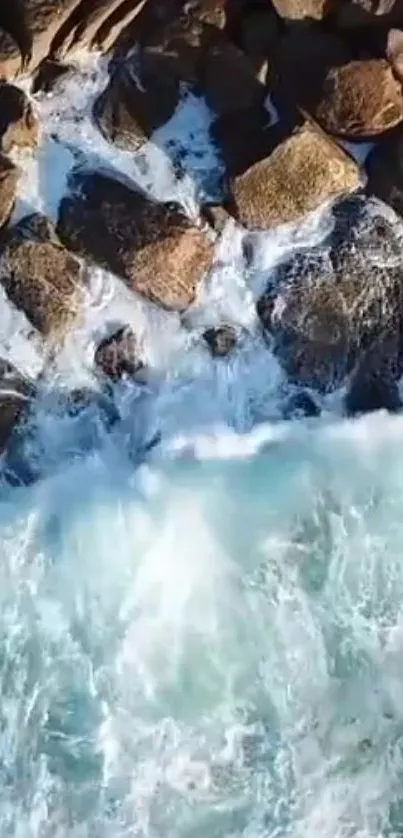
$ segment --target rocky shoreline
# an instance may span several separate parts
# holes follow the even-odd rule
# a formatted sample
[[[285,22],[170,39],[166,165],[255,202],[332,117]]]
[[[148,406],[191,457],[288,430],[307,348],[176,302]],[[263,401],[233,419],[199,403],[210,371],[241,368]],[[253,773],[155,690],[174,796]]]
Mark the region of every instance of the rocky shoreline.
[[[297,226],[326,206],[332,218],[331,230],[315,246],[295,248],[268,274],[256,303],[256,321],[294,391],[282,415],[318,415],[320,397],[345,386],[344,411],[351,416],[377,408],[400,409],[399,380],[403,372],[402,296],[403,260],[403,6],[390,0],[210,0],[97,0],[17,0],[0,6],[0,282],[10,303],[22,312],[52,359],[81,313],[90,268],[100,268],[119,278],[129,291],[184,319],[219,262],[220,240],[228,223],[243,229],[243,258],[246,273],[261,232]],[[36,102],[37,97],[50,96],[73,74],[79,77],[81,57],[93,50],[107,59],[107,81],[92,106],[92,123],[110,148],[136,156],[173,116],[187,91],[202,101],[210,113],[210,138],[221,164],[222,176],[218,188],[199,191],[197,212],[192,216],[180,201],[158,201],[131,179],[78,159],[72,168],[54,220],[37,211],[14,218],[23,174],[18,164],[18,153],[36,156],[44,138]],[[120,322],[96,345],[91,365],[102,390],[123,378],[141,385],[148,377],[138,337],[128,323]],[[4,358],[1,362],[0,446],[4,452],[14,428],[28,415],[38,387]],[[208,325],[201,338],[219,365],[236,350],[241,331],[225,321]],[[187,171],[186,149],[173,146],[171,163],[180,182]],[[374,143],[363,166],[347,148],[349,143]],[[87,405],[89,400],[72,393],[70,403]]]

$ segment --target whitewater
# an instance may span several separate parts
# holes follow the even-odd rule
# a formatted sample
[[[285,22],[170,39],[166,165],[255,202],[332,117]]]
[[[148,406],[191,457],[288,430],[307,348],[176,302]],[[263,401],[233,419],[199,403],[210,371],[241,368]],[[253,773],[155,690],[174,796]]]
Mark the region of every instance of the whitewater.
[[[321,399],[321,418],[282,421],[283,406],[292,391],[257,326],[255,303],[271,267],[296,247],[322,240],[331,223],[326,208],[301,225],[255,236],[246,250],[254,255],[245,266],[245,234],[231,222],[217,246],[215,269],[185,317],[164,311],[128,292],[116,278],[99,269],[90,269],[84,314],[57,353],[48,351],[23,316],[1,296],[0,353],[30,377],[41,372],[38,399],[20,448],[2,463],[0,498],[0,838],[368,838],[403,834],[403,566],[403,418],[380,413],[352,421],[340,417],[341,393]],[[136,156],[107,145],[91,121],[91,103],[107,82],[107,64],[97,56],[87,59],[50,94],[34,97],[44,132],[37,152],[14,155],[24,174],[14,220],[36,209],[54,219],[72,167],[82,163],[109,171],[163,199],[178,199],[191,217],[198,219],[200,194],[217,190],[223,170],[208,140],[209,114],[203,103],[186,93],[172,121]],[[94,348],[115,322],[133,326],[149,371],[145,385],[124,381],[113,385],[113,409],[119,421],[109,422],[103,400],[78,413],[66,409],[66,394],[73,388],[96,388],[92,365]],[[236,326],[239,346],[227,359],[213,359],[200,338],[204,328],[223,322]],[[186,169],[180,173],[172,161],[178,148],[186,149]]]

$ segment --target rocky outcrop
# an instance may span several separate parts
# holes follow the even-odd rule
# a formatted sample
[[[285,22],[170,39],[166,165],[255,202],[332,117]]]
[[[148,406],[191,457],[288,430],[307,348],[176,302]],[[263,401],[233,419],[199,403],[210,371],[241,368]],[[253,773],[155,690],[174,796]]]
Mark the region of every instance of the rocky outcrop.
[[[356,404],[365,404],[365,381],[374,380],[375,373],[385,382],[385,368],[393,372],[390,377],[395,379],[401,362],[402,293],[403,263],[402,251],[403,225],[379,202],[357,197],[340,202],[333,210],[334,228],[330,237],[321,247],[298,252],[280,266],[271,280],[266,292],[258,302],[257,310],[264,328],[270,335],[273,348],[291,380],[300,385],[313,387],[327,393],[342,384],[351,372]],[[371,376],[367,374],[369,353],[372,357]],[[383,341],[386,334],[394,340]]]
[[[137,340],[135,335],[131,328],[127,326],[123,326],[113,331],[111,335],[101,341],[98,346],[95,353],[95,365],[102,374],[114,381],[118,380],[125,376],[129,376],[138,380],[143,380],[145,373],[145,366],[139,355],[139,349]]]
[[[332,68],[326,75],[318,104],[314,110],[314,115],[324,129],[334,134],[357,139],[373,137],[385,132],[399,124],[403,118],[403,96],[401,84],[394,76],[392,68],[386,60],[372,59],[373,60],[352,61],[345,65]]]
[[[12,214],[17,196],[17,191],[20,174],[19,168],[7,157],[0,152],[0,229],[6,225]]]
[[[82,269],[79,261],[65,249],[57,238],[50,222],[38,213],[25,218],[20,222],[3,233],[0,242],[0,281],[13,304],[24,312],[31,324],[46,337],[60,338],[79,311],[82,282]]]
[[[273,3],[279,15],[284,19],[293,21],[312,20],[322,20],[333,10],[336,4],[334,0],[273,0]]]
[[[235,348],[237,341],[236,329],[228,324],[220,326],[212,327],[206,330],[203,334],[203,338],[209,347],[210,350],[213,357],[226,357]]]
[[[361,184],[360,172],[354,161],[314,126],[307,122],[283,142],[266,158],[250,167],[245,173],[234,179],[232,185],[233,213],[240,223],[249,228],[269,228],[283,223],[296,221],[326,202],[356,190]]]
[[[14,85],[6,84],[0,84],[0,146],[2,151],[7,154],[15,147],[25,147],[34,148],[38,142],[39,124],[32,105],[25,93]]]
[[[90,262],[98,264],[122,278],[131,289],[170,309],[183,310],[189,306],[204,275],[210,269],[212,258],[212,245],[200,230],[194,227],[176,203],[160,204],[148,199],[145,195],[110,177],[99,173],[77,172],[71,179],[71,192],[61,202],[57,229],[61,239],[69,248]]]

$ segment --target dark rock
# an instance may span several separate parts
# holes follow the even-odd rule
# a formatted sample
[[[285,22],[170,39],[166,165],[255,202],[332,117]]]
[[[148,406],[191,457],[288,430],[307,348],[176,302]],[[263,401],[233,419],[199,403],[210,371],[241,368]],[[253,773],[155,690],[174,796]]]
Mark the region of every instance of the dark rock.
[[[100,173],[78,172],[70,180],[72,192],[62,200],[59,210],[58,231],[61,239],[69,248],[89,261],[100,265],[121,277],[131,289],[170,309],[185,310],[194,298],[198,284],[209,269],[212,261],[212,245],[200,230],[193,226],[177,204],[160,204],[120,182]]]
[[[403,132],[399,127],[398,131],[376,146],[367,159],[367,168],[368,178],[367,189],[369,194],[373,194],[383,200],[396,210],[403,217]]]
[[[208,48],[204,53],[198,81],[208,104],[217,115],[226,115],[240,112],[262,106],[266,95],[265,87],[256,77],[252,65],[241,51],[224,37],[220,38],[211,38]]]
[[[283,223],[296,221],[310,212],[319,208],[323,203],[354,191],[361,185],[361,175],[356,163],[335,144],[313,125],[307,122],[283,142],[265,159],[255,164],[232,182],[233,211],[239,222],[248,228],[270,228]]]
[[[217,146],[229,176],[236,176],[241,174],[253,164],[266,157],[274,148],[279,134],[277,127],[274,131],[270,129],[270,118],[268,112],[261,107],[238,111],[224,115],[214,121],[210,130],[211,138]]]
[[[314,110],[314,115],[323,128],[331,133],[358,139],[382,134],[399,124],[403,118],[403,97],[401,83],[394,77],[392,68],[386,60],[377,59],[352,61],[343,66],[332,68],[326,75],[318,104]]]
[[[221,325],[223,326],[212,327],[208,329],[203,333],[203,338],[209,347],[213,357],[225,357],[235,348],[237,341],[236,329],[229,325]]]
[[[96,350],[95,355],[95,365],[104,375],[113,380],[119,380],[125,375],[133,378],[144,380],[145,366],[139,355],[138,343],[136,337],[130,327],[122,326],[110,336],[101,341]]]
[[[32,105],[25,93],[13,85],[0,83],[0,141],[1,149],[6,155],[14,147],[27,147],[34,148],[38,143],[39,124]]]
[[[69,73],[73,69],[70,65],[59,62],[57,60],[45,59],[38,67],[33,77],[32,90],[34,94],[41,91],[47,93],[51,92],[59,80]]]
[[[339,202],[334,213],[334,229],[329,239],[322,245],[307,251],[301,251],[279,266],[266,294],[258,305],[258,313],[265,329],[269,331],[273,349],[290,378],[298,384],[313,387],[324,393],[339,387],[349,374],[359,369],[359,365],[370,352],[377,363],[372,364],[371,371],[382,372],[382,379],[387,380],[383,369],[388,368],[390,377],[396,377],[399,363],[398,354],[401,337],[403,258],[402,254],[403,226],[395,219],[390,219],[382,204],[359,197]],[[387,332],[394,340],[384,345],[383,353],[379,352],[379,342]]]
[[[320,416],[321,412],[313,397],[306,391],[298,391],[291,396],[286,403],[283,409],[283,415],[285,419],[305,418],[312,418]]]
[[[63,247],[57,238],[50,221],[37,213],[23,219],[19,223],[5,231],[0,241],[0,281],[9,297],[16,307],[23,311],[33,326],[45,336],[61,337],[79,312],[82,269],[79,261]]]
[[[337,4],[336,9],[336,21],[341,28],[354,29],[364,27],[374,27],[386,29],[392,26],[398,26],[403,24],[403,12],[401,0],[347,0],[347,2]]]
[[[20,171],[18,167],[14,165],[10,159],[0,152],[0,228],[4,227],[11,217],[14,207],[17,195],[18,184],[20,177]]]
[[[26,413],[35,394],[35,389],[34,384],[25,377],[10,363],[4,359],[0,359],[0,451],[3,452],[8,442],[13,431],[19,422],[21,422]]]
[[[248,14],[244,14],[241,18],[239,38],[241,48],[245,53],[252,64],[255,74],[261,78],[262,74],[265,70],[267,62],[272,63],[274,53],[277,48],[280,37],[280,30],[278,18],[273,9],[268,4],[264,8],[252,11]]]

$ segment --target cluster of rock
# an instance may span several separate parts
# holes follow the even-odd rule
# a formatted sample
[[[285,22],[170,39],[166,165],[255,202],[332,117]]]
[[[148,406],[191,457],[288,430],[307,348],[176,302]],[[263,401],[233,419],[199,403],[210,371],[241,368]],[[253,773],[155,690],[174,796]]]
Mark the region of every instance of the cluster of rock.
[[[213,261],[213,236],[190,221],[179,204],[155,202],[130,184],[102,172],[73,170],[68,192],[60,204],[56,227],[39,214],[10,225],[20,173],[8,156],[14,146],[36,147],[40,128],[31,101],[13,82],[22,72],[33,75],[33,89],[47,88],[67,70],[78,51],[96,49],[110,54],[109,83],[94,105],[93,118],[106,141],[135,154],[173,114],[185,87],[204,99],[212,112],[211,135],[226,168],[225,191],[218,206],[204,206],[204,218],[218,231],[224,218],[231,217],[248,230],[264,230],[299,221],[328,202],[334,205],[334,231],[320,247],[296,253],[268,279],[267,291],[257,303],[257,315],[275,353],[293,383],[327,393],[350,379],[346,405],[351,413],[379,406],[395,409],[400,403],[396,382],[402,371],[402,223],[379,202],[379,198],[403,216],[403,7],[400,0],[95,0],[3,0],[0,4],[0,282],[11,300],[47,340],[58,341],[80,310],[87,265],[100,265],[120,277],[129,288],[166,308],[182,312],[190,306]],[[98,347],[94,360],[101,374],[113,379],[143,374],[135,337],[124,325]],[[230,353],[236,344],[236,332],[226,323],[205,333],[205,343],[217,357]],[[364,171],[341,142],[377,140]],[[279,114],[274,121],[267,97]]]

